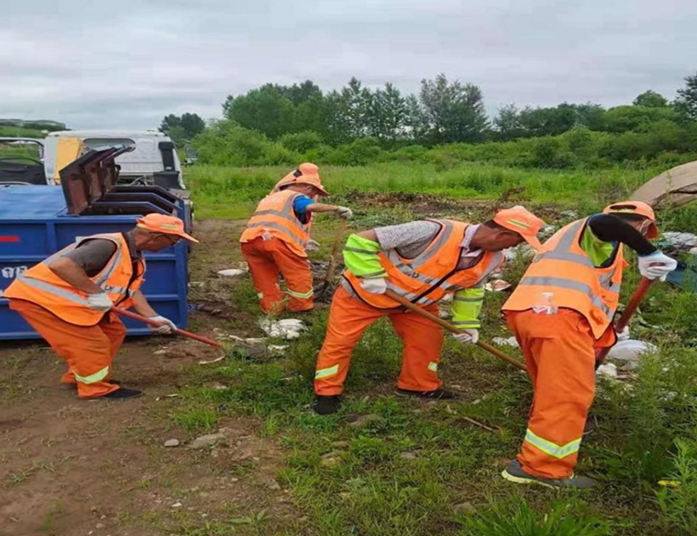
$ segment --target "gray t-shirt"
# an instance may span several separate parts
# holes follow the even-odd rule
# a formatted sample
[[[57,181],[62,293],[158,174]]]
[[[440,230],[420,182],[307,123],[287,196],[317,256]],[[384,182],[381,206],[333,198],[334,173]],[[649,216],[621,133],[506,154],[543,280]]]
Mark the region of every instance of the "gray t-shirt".
[[[63,255],[72,260],[85,271],[88,277],[93,277],[101,272],[114,254],[116,250],[116,246],[111,240],[96,238],[85,241],[73,250]],[[140,253],[136,250],[130,233],[124,233],[129,248],[129,252],[134,263],[140,258]]]

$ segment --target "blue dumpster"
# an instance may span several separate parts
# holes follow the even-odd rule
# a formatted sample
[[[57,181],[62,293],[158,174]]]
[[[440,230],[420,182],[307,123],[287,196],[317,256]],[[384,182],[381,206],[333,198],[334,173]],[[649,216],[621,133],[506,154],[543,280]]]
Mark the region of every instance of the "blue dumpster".
[[[80,214],[71,214],[62,188],[46,186],[13,185],[0,188],[0,339],[30,339],[39,337],[20,315],[9,309],[8,302],[1,294],[20,273],[81,237],[104,233],[125,232],[134,227],[138,218],[145,214],[154,212],[179,215],[185,202],[171,204],[173,199],[154,200],[152,191],[148,191],[144,200],[136,200],[130,191],[123,211],[118,210],[118,195],[106,201],[110,214],[83,214],[87,212],[99,212],[98,203],[90,201],[90,210]],[[170,248],[156,253],[144,252],[147,265],[146,279],[142,290],[156,311],[175,322],[179,328],[187,327],[187,283],[188,243],[182,241]],[[150,333],[146,325],[125,319],[129,335],[142,335]]]

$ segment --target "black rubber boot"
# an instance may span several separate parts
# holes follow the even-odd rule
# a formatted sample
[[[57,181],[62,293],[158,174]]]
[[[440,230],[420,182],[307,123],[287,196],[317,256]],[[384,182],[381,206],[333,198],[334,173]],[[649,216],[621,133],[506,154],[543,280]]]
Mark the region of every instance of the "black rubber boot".
[[[118,389],[98,398],[101,398],[111,400],[121,400],[140,397],[144,394],[142,391],[133,389],[123,388]]]
[[[502,476],[509,481],[521,484],[535,484],[557,489],[587,489],[593,487],[599,483],[595,480],[588,477],[571,475],[570,477],[562,479],[552,479],[535,476],[525,472],[521,466],[519,460],[512,460],[502,473]]]
[[[402,389],[398,388],[395,392],[399,395],[406,396],[411,396],[421,398],[439,400],[453,399],[457,396],[453,392],[442,389],[438,389],[431,391],[415,391]]]
[[[337,413],[341,405],[341,396],[339,395],[326,396],[316,395],[315,402],[313,408],[316,413],[322,415],[327,415]]]

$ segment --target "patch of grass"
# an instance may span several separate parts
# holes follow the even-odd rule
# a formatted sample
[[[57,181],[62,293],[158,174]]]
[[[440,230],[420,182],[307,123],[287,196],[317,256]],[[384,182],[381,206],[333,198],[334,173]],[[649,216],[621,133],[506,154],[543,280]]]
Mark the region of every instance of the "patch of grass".
[[[190,433],[212,432],[220,416],[213,409],[202,407],[196,407],[191,409],[186,409],[178,412],[173,415],[174,421],[185,430]]]
[[[458,520],[463,526],[458,535],[461,536],[609,536],[613,533],[610,524],[597,516],[583,511],[583,505],[580,501],[571,506],[564,501],[556,501],[547,511],[541,512],[533,508],[523,498],[515,498],[508,501],[492,501],[488,507],[480,510],[475,515],[459,515]]]

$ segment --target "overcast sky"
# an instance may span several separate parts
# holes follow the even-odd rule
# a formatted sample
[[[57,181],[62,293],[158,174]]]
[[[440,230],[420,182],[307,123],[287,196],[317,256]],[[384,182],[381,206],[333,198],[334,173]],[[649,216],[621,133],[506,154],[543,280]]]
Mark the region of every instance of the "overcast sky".
[[[506,103],[538,105],[592,101],[608,106],[628,103],[643,90],[653,89],[672,99],[686,76],[697,71],[697,3],[693,0],[404,0],[116,0],[0,0],[0,118],[51,119],[65,122],[72,128],[156,127],[167,113],[197,112],[204,118],[219,117],[226,94],[239,94],[267,82],[290,84],[310,78],[324,89],[340,88],[354,75],[370,87],[390,81],[406,92],[417,92],[420,80],[443,72],[450,78],[480,85],[490,114]]]

